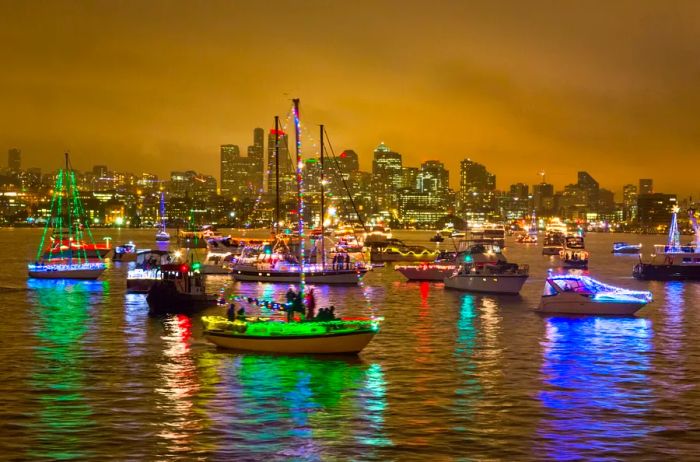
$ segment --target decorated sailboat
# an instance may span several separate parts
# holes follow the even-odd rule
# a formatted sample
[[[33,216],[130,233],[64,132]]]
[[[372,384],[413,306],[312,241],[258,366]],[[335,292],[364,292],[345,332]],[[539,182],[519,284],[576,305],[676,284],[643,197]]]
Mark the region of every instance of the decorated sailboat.
[[[300,263],[306,258],[302,200],[297,211],[298,221],[298,232],[287,235],[279,232],[279,205],[276,206],[275,234],[273,242],[267,247],[258,246],[246,250],[231,268],[232,277],[238,281],[263,282],[277,282],[288,283],[298,280],[302,272],[309,283],[322,284],[358,284],[362,276],[367,272],[367,268],[362,261],[352,261],[348,251],[336,252],[332,265],[327,265],[325,227],[323,218],[325,214],[324,193],[324,129],[321,125],[320,142],[321,227],[317,238],[313,242],[310,251],[316,255],[316,261],[312,263]],[[279,163],[279,119],[275,117],[275,160]],[[301,166],[297,166],[298,189],[302,187]],[[277,184],[276,193],[279,197],[279,184]],[[343,264],[337,264],[341,256]],[[280,175],[276,175],[277,183]]]
[[[272,303],[273,308],[282,308],[289,313],[286,321],[269,317],[250,317],[229,318],[218,316],[206,316],[202,318],[205,338],[219,347],[240,350],[297,354],[357,354],[368,344],[379,330],[379,318],[336,318],[332,310],[315,315],[310,296],[307,312],[308,319],[298,322],[292,321],[292,310],[303,309],[304,292],[308,274],[304,270],[296,272],[299,278],[299,294],[294,294],[292,290],[290,300],[285,305]],[[303,196],[302,167],[300,148],[299,99],[294,99],[294,117],[295,121],[297,173],[297,202],[299,214],[298,230],[299,234],[299,248],[298,259],[300,269],[305,266],[303,214],[304,204]]]
[[[700,280],[700,225],[698,225],[694,210],[689,210],[689,219],[694,231],[694,241],[687,245],[682,245],[677,220],[678,209],[677,205],[673,210],[671,225],[669,229],[668,239],[666,245],[655,245],[653,253],[647,258],[643,258],[640,254],[640,262],[633,268],[633,276],[638,279],[647,280]]]
[[[170,240],[170,235],[166,230],[165,207],[164,193],[161,191],[160,200],[160,204],[159,208],[160,220],[159,230],[155,236],[155,240],[161,242],[166,242]]]
[[[538,241],[538,231],[536,217],[534,209],[531,216],[531,217],[529,226],[527,232],[522,234],[517,238],[517,242],[521,243],[530,244],[536,244]]]
[[[46,223],[37,252],[35,261],[28,264],[28,274],[30,278],[51,279],[96,279],[105,271],[105,264],[102,260],[101,246],[95,243],[89,227],[89,223],[78,190],[75,174],[70,165],[68,154],[65,153],[65,169],[59,170],[56,181],[50,207],[50,216]],[[90,242],[84,240],[86,235]],[[92,259],[90,254],[95,255]]]

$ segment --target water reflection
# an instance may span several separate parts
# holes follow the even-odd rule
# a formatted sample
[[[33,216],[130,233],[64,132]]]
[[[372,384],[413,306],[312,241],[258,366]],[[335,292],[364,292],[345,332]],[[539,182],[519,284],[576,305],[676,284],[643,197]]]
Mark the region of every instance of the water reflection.
[[[35,392],[40,406],[34,423],[30,424],[34,429],[36,439],[29,451],[31,457],[51,459],[84,458],[92,455],[85,448],[83,435],[95,427],[94,410],[83,391],[88,384],[85,375],[86,363],[89,358],[84,344],[89,322],[91,306],[100,303],[108,286],[107,282],[78,281],[28,280],[29,301],[33,311],[34,331],[36,338],[34,370],[29,380],[31,389]]]
[[[558,460],[580,460],[607,454],[612,458],[623,456],[651,431],[645,416],[653,402],[654,393],[649,376],[652,347],[652,322],[641,318],[609,318],[588,317],[584,318],[547,318],[546,337],[543,342],[543,364],[541,370],[543,387],[538,396],[544,408],[544,415],[538,429],[539,454]]]
[[[355,448],[357,455],[367,459],[377,448],[391,444],[384,434],[385,386],[382,368],[379,364],[367,364],[356,358],[324,358],[245,354],[221,362],[220,377],[224,388],[209,405],[212,419],[217,419],[225,432],[234,437],[225,439],[227,446],[221,446],[217,457],[245,453],[252,460],[267,456],[289,458],[295,460],[322,460],[335,458],[338,447]],[[229,354],[220,354],[225,359]]]
[[[194,450],[197,436],[205,426],[200,414],[195,407],[195,399],[200,389],[200,383],[196,364],[191,351],[192,321],[188,316],[180,314],[167,317],[162,320],[164,332],[161,338],[163,342],[163,359],[157,366],[161,385],[156,388],[156,392],[162,397],[157,402],[157,407],[164,418],[157,423],[158,430],[157,435],[165,441],[165,453],[185,454],[190,453]]]

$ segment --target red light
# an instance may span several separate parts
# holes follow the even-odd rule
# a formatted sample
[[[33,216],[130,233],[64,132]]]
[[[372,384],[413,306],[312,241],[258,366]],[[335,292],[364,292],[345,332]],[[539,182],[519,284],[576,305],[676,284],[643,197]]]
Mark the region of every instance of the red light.
[[[347,157],[347,154],[344,152],[343,151],[340,155],[341,158],[343,158]]]
[[[270,135],[274,135],[276,134],[279,136],[285,136],[285,132],[281,130],[270,129]]]
[[[183,273],[184,273],[188,271],[188,269],[187,265],[183,265],[180,267],[180,271]]]

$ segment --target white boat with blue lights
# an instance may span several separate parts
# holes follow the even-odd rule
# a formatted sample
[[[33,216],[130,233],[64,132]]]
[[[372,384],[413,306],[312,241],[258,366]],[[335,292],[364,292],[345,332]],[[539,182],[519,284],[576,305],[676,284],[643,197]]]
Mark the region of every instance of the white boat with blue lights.
[[[636,244],[632,244],[625,242],[614,242],[612,252],[614,254],[640,254],[642,247],[642,243]]]
[[[569,275],[550,275],[546,278],[542,297],[537,311],[547,313],[581,314],[600,315],[632,315],[652,301],[652,293],[648,291],[636,291],[608,285],[587,276]]]
[[[159,209],[160,219],[159,230],[155,236],[155,240],[159,242],[167,242],[170,240],[170,236],[166,229],[165,206],[164,194],[165,193],[161,192],[160,201],[160,205]]]

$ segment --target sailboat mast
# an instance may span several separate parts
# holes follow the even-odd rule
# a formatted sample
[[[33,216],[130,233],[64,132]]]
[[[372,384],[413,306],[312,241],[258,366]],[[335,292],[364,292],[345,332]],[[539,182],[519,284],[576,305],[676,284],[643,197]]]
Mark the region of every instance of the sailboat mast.
[[[303,191],[302,163],[301,158],[300,114],[299,111],[299,98],[293,99],[295,130],[296,173],[297,187],[297,207],[298,221],[299,243],[300,286],[299,290],[299,294],[303,297],[305,283],[304,262],[304,229],[303,216],[304,212]]]
[[[321,233],[321,256],[322,268],[325,269],[325,231],[324,218],[325,214],[324,197],[325,192],[324,187],[325,180],[324,177],[324,126],[322,123],[320,127],[320,190],[321,194],[320,199],[320,211]]]
[[[274,229],[276,236],[279,232],[280,212],[280,199],[279,176],[279,116],[275,116],[275,145],[274,149],[275,159],[275,191],[276,197],[275,216],[275,220]]]

